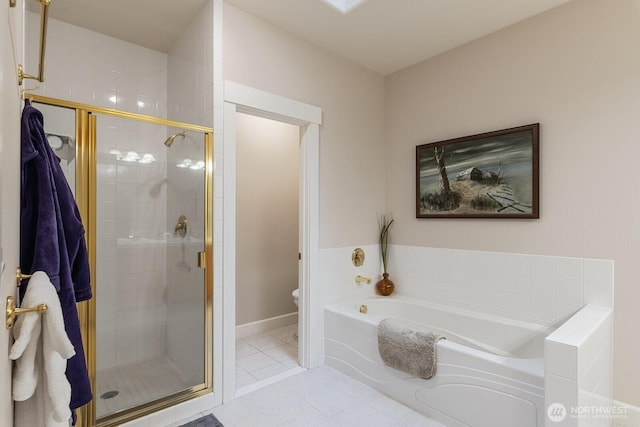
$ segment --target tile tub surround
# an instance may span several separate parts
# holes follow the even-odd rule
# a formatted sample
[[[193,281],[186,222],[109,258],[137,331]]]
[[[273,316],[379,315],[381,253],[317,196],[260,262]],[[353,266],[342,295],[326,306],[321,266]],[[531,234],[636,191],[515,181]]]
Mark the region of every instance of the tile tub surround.
[[[561,325],[574,316],[584,316],[580,309],[589,304],[599,310],[612,310],[614,294],[614,262],[609,260],[434,248],[397,245],[390,245],[389,271],[396,285],[396,294],[402,296],[501,317],[549,325]],[[605,350],[596,355],[577,344],[560,341],[549,346],[547,359],[559,357],[569,368],[581,358],[583,369],[588,355],[591,366],[605,366],[605,373],[597,376],[591,368],[582,377],[572,378],[569,372],[545,372],[546,391],[555,399],[557,394],[572,399],[566,402],[590,402],[602,396],[609,400],[612,356]],[[379,260],[359,270],[350,265],[348,256],[353,248],[330,248],[321,251],[325,288],[324,293],[326,304],[374,295],[375,291],[370,287],[353,285],[350,277],[355,273],[377,277],[380,271]],[[602,348],[610,348],[612,334],[609,320],[602,324],[592,323],[592,328],[581,332],[585,343],[597,342],[592,337],[599,336],[606,328]],[[377,245],[368,245],[366,255],[378,256]],[[562,350],[570,350],[571,345],[574,357],[563,358]]]
[[[614,263],[609,260],[549,256],[394,245],[390,245],[389,270],[396,285],[396,292],[401,295],[521,320],[554,324],[565,321],[586,304],[613,307]]]
[[[611,417],[592,417],[588,414],[581,417],[571,417],[572,412],[582,409],[597,408],[605,410],[613,405],[612,393],[613,345],[612,333],[613,321],[613,309],[592,305],[587,305],[545,339],[545,403],[547,408],[554,404],[562,404],[567,412],[566,418],[554,424],[561,426],[590,427],[609,426],[612,421]],[[626,420],[626,413],[619,420]]]

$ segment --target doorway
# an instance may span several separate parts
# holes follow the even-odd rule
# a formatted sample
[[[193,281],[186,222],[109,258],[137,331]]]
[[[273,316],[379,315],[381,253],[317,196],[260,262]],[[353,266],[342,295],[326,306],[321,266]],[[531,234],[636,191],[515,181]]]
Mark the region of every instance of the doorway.
[[[298,360],[301,368],[312,368],[320,365],[322,357],[320,297],[317,281],[319,242],[318,230],[319,192],[319,130],[322,114],[321,108],[231,82],[224,82],[223,183],[222,193],[224,201],[223,254],[224,311],[223,346],[223,401],[228,402],[237,397],[236,373],[236,266],[238,261],[236,255],[237,232],[236,215],[236,184],[237,147],[236,141],[238,112],[294,125],[299,129],[299,245],[299,258],[298,283],[299,293]]]
[[[299,205],[299,153],[300,133],[299,126],[238,112],[236,119],[236,313],[236,387],[241,395],[246,386],[250,390],[259,383],[298,367],[298,316],[293,294],[298,289]]]

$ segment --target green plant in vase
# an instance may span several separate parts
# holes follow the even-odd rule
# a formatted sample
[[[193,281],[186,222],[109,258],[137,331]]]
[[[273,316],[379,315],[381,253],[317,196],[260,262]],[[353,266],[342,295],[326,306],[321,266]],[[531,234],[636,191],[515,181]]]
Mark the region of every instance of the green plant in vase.
[[[376,283],[376,289],[378,294],[385,296],[387,296],[393,293],[395,287],[393,282],[388,278],[389,276],[387,269],[388,263],[388,247],[390,228],[394,221],[390,214],[385,214],[378,217],[380,249],[383,267],[383,279]]]

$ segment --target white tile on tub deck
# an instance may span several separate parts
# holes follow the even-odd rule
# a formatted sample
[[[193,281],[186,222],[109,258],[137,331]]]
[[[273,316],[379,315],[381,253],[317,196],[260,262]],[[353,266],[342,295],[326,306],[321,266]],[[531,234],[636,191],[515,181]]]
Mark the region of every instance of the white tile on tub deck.
[[[546,408],[550,405],[556,403],[562,404],[568,412],[570,407],[574,407],[578,405],[578,391],[576,381],[569,380],[552,374],[545,374],[545,417],[546,415]],[[569,417],[567,416],[560,425],[564,427],[578,427],[578,419]]]
[[[574,346],[546,339],[544,345],[544,358],[545,374],[553,374],[570,380],[577,381],[578,379],[578,348]]]
[[[551,256],[529,255],[530,271],[531,276],[548,277],[554,278],[555,274],[555,258]]]
[[[599,305],[607,307],[613,307],[614,301],[613,286],[609,284],[601,282],[590,282],[584,281],[584,304],[590,304]]]
[[[584,292],[583,285],[582,281],[575,280],[571,279],[557,278],[556,281],[556,298],[560,300],[573,303],[582,304],[584,300]]]
[[[515,295],[531,296],[531,291],[530,276],[525,274],[515,275],[507,274],[507,293]]]
[[[555,299],[556,295],[555,285],[555,281],[554,277],[532,275],[530,278],[531,292],[532,297],[544,298],[548,298]]]
[[[485,291],[483,290],[467,289],[463,297],[463,302],[474,307],[481,308],[486,306],[486,300],[487,296]]]
[[[518,254],[505,254],[504,257],[506,265],[506,269],[507,275],[516,276],[530,275],[530,264],[528,255]]]
[[[560,300],[556,300],[556,321],[565,321],[569,319],[573,315],[581,309],[583,305],[578,303],[569,302]]]
[[[531,311],[531,297],[523,295],[519,295],[507,294],[507,312],[520,316],[529,316]]]
[[[603,381],[610,381],[611,365],[611,340],[605,340],[601,345],[599,353],[584,372],[579,372],[580,378],[579,385],[581,390],[587,391],[590,395],[596,392],[598,388],[602,388],[606,391],[610,392],[605,385],[602,384]],[[601,400],[612,396],[609,394],[600,395]]]
[[[535,297],[531,297],[531,316],[534,318],[540,319],[548,321],[554,321],[556,317],[555,316],[555,301],[553,298]]]
[[[556,257],[555,260],[556,278],[570,279],[574,280],[583,281],[583,259],[577,258]]]
[[[496,311],[505,312],[507,308],[507,296],[506,292],[489,292],[486,299],[486,303],[487,307],[491,309]]]
[[[607,348],[606,344],[610,345],[612,336],[612,316],[609,312],[599,325],[592,331],[588,338],[581,346],[578,361],[578,374],[581,378],[586,373],[600,356],[602,351]]]
[[[597,282],[613,286],[613,261],[597,259],[584,259],[583,267],[584,275],[584,280],[590,282]]]

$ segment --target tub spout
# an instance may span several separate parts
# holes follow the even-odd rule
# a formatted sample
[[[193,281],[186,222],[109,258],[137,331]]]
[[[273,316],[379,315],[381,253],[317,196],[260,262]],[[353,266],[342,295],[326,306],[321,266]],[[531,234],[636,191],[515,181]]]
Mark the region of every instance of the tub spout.
[[[372,280],[370,278],[364,277],[360,275],[357,275],[355,278],[356,283],[360,283],[371,284],[372,282]]]

